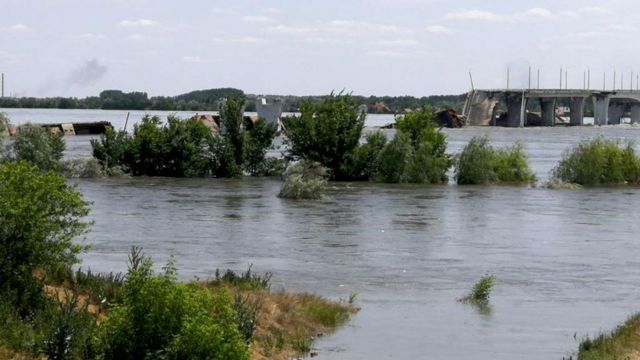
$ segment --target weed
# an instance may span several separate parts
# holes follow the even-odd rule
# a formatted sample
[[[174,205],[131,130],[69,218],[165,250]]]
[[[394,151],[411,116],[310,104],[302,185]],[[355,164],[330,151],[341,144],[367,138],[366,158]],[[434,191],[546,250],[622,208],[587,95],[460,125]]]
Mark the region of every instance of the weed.
[[[472,289],[470,294],[459,300],[465,302],[477,303],[481,304],[484,303],[488,303],[490,296],[492,290],[495,284],[495,275],[485,275],[476,283]]]

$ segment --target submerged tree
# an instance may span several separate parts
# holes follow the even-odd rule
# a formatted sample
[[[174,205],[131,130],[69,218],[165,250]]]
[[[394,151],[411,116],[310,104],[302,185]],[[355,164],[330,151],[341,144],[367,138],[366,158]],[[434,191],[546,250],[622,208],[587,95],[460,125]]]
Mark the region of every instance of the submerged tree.
[[[318,162],[330,170],[332,178],[338,180],[348,179],[349,175],[345,166],[349,157],[358,145],[361,137],[366,115],[359,107],[357,102],[349,95],[332,93],[320,103],[305,102],[300,106],[301,115],[288,117],[283,120],[285,134],[290,144],[289,156]]]

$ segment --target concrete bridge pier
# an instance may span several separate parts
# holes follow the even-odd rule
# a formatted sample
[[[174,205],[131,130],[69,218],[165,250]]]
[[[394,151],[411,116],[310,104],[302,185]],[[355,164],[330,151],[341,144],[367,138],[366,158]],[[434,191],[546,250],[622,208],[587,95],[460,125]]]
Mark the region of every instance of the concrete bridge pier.
[[[526,106],[527,100],[524,96],[524,93],[507,93],[505,97],[507,105],[507,127],[523,127],[526,115]]]
[[[609,124],[620,124],[624,113],[624,105],[625,104],[616,102],[609,105]]]
[[[570,125],[583,125],[584,119],[584,111],[585,97],[574,97],[570,99]]]
[[[556,99],[554,98],[540,98],[541,112],[542,122],[542,126],[555,126],[555,117],[556,117],[555,113]]]
[[[604,125],[608,124],[609,118],[609,112],[610,96],[606,95],[594,93],[593,95],[594,109],[594,125]]]
[[[640,123],[640,103],[635,103],[631,105],[631,123],[633,124]]]

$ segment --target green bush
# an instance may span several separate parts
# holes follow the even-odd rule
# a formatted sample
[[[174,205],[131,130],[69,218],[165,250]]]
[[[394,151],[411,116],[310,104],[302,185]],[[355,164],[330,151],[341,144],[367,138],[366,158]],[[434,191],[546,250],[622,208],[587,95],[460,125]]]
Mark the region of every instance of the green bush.
[[[106,359],[249,359],[248,349],[238,329],[231,296],[223,287],[213,293],[197,286],[177,283],[175,269],[170,262],[166,267],[163,275],[153,274],[151,260],[134,252],[124,288],[124,303],[113,308],[104,324],[105,331],[104,342]]]
[[[478,184],[521,183],[530,183],[535,182],[535,176],[529,167],[528,162],[528,158],[521,143],[517,143],[512,147],[500,149],[496,149],[491,145],[488,136],[485,136],[472,138],[459,155],[456,162],[456,166],[455,175],[457,183],[461,185]]]
[[[28,161],[37,166],[41,171],[59,170],[59,162],[62,158],[65,148],[65,144],[62,133],[54,133],[49,130],[37,125],[28,124],[20,127],[9,148],[10,158],[15,161]]]
[[[396,120],[397,130],[395,137],[381,149],[373,165],[373,179],[377,181],[392,183],[408,182],[413,183],[444,183],[448,181],[447,172],[453,162],[446,153],[446,135],[435,128],[434,115],[429,108],[424,108],[420,111],[407,114]]]
[[[77,292],[71,292],[66,290],[63,297],[58,296],[54,301],[53,299],[54,304],[46,315],[48,319],[47,324],[49,325],[44,329],[43,334],[44,335],[42,352],[49,359],[69,360],[74,359],[95,359],[99,352],[99,345],[97,341],[97,329],[96,318],[88,313],[86,303],[82,303]]]
[[[354,149],[354,150],[350,155],[346,164],[346,169],[343,171],[348,174],[349,178],[353,180],[368,180],[373,178],[376,171],[375,164],[379,154],[387,143],[386,135],[381,131],[377,130],[368,134],[365,136],[366,142]]]
[[[35,302],[40,302],[42,297],[42,277],[36,277],[36,270],[46,274],[57,268],[70,266],[78,262],[77,254],[84,248],[72,241],[87,230],[90,225],[82,220],[89,213],[89,206],[82,198],[80,193],[65,183],[65,179],[53,173],[43,173],[35,166],[25,162],[15,162],[0,166],[0,247],[2,251],[0,257],[0,293],[14,293],[16,301],[16,306],[25,312],[31,311]]]
[[[98,161],[96,158],[77,158],[73,159],[62,160],[59,164],[59,170],[60,174],[67,178],[100,178],[105,176],[107,172]]]
[[[252,129],[246,133],[244,143],[244,167],[249,174],[255,176],[260,176],[271,175],[277,171],[278,163],[273,161],[278,159],[270,159],[269,161],[265,158],[266,150],[270,147],[277,132],[277,127],[260,118],[254,125]],[[284,169],[281,167],[279,176]],[[274,170],[273,165],[277,165]]]
[[[632,142],[623,143],[600,136],[590,140],[583,141],[573,148],[565,152],[560,162],[553,171],[554,179],[567,183],[573,183],[583,185],[601,185],[629,183],[636,184],[640,183],[640,158],[636,153]]]
[[[374,163],[374,175],[373,179],[380,182],[391,183],[398,183],[407,182],[408,179],[406,171],[413,155],[413,150],[409,137],[399,131],[390,142],[385,145],[378,155]]]
[[[229,177],[239,177],[246,171],[254,176],[272,172],[274,163],[265,159],[266,150],[270,145],[276,132],[274,127],[263,121],[256,122],[253,131],[246,132],[242,126],[243,116],[243,100],[230,99],[223,106],[223,135],[213,133],[206,125],[195,119],[182,120],[174,116],[169,116],[166,124],[162,124],[159,117],[145,116],[140,123],[136,125],[131,136],[123,132],[108,131],[97,140],[92,140],[93,156],[97,159],[108,174],[116,167],[135,176],[200,177],[206,176]]]
[[[285,180],[277,197],[292,199],[318,199],[322,198],[324,192],[327,184],[327,170],[318,163],[301,160],[288,168],[285,174]]]
[[[476,283],[470,293],[459,301],[465,302],[469,302],[482,305],[488,303],[491,293],[495,285],[495,275],[485,275]]]
[[[354,150],[359,144],[365,120],[366,114],[359,109],[358,105],[351,96],[331,93],[320,103],[305,102],[300,105],[300,116],[291,116],[283,119],[284,132],[290,145],[288,152],[290,157],[303,159],[319,163],[330,170],[330,178],[337,180],[349,179],[348,171],[345,171],[345,165]]]

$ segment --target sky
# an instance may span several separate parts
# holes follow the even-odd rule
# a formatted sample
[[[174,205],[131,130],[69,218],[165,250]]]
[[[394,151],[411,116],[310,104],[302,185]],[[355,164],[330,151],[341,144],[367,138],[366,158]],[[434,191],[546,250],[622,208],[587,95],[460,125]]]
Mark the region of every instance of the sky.
[[[555,88],[559,87],[560,69],[566,69],[569,88],[583,88],[585,71],[590,70],[592,89],[612,85],[614,70],[618,82],[623,78],[625,88],[640,72],[640,48],[637,43],[640,27],[635,15],[640,13],[640,2],[633,0],[588,1],[566,0],[243,0],[226,1],[204,0],[0,0],[0,72],[5,73],[5,94],[16,96],[93,96],[105,89],[147,92],[150,96],[179,94],[198,89],[233,87],[255,94],[319,95],[342,90],[360,95],[404,95],[421,96],[464,93],[470,89],[470,72],[476,88],[505,88],[508,68],[511,87],[528,87],[530,66],[535,87],[540,70],[540,87]]]

